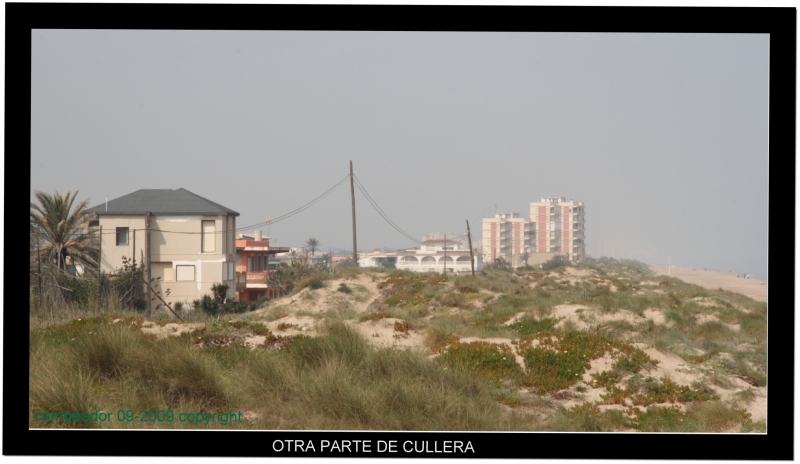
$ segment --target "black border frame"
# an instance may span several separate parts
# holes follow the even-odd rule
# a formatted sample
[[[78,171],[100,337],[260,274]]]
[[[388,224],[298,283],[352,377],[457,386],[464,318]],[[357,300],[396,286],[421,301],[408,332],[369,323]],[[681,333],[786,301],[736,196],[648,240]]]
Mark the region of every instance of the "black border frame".
[[[329,457],[509,458],[520,459],[596,459],[793,460],[794,381],[794,295],[785,290],[794,285],[794,220],[795,203],[796,101],[796,8],[689,7],[462,6],[330,5],[6,3],[5,204],[8,218],[19,218],[23,213],[16,181],[26,174],[30,191],[30,138],[31,28],[81,29],[119,29],[298,30],[471,31],[751,33],[770,34],[770,145],[780,167],[772,183],[780,192],[781,228],[770,214],[769,242],[780,245],[781,255],[770,249],[770,263],[791,261],[791,272],[773,273],[771,302],[793,309],[781,311],[769,330],[773,340],[771,381],[768,408],[769,421],[768,434],[682,434],[453,432],[285,431],[149,431],[29,430],[27,424],[26,393],[26,364],[15,355],[29,338],[9,329],[27,325],[27,313],[13,309],[26,304],[15,289],[14,275],[5,265],[4,330],[3,455],[92,456],[146,455],[150,456]],[[476,452],[465,454],[274,452],[271,445],[274,440],[374,440],[397,440],[400,446],[405,440],[470,441]],[[25,260],[22,247],[14,246],[15,234],[5,234],[5,264]],[[215,444],[209,447],[168,448],[169,443],[187,442],[193,437]]]

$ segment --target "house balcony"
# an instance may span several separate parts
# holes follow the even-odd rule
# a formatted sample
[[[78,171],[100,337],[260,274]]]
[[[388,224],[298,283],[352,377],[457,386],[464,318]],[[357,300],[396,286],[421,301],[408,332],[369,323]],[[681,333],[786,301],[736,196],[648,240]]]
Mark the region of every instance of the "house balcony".
[[[268,283],[268,276],[269,272],[265,271],[260,272],[236,272],[236,289],[239,290],[247,288],[272,288],[278,286],[273,283]]]

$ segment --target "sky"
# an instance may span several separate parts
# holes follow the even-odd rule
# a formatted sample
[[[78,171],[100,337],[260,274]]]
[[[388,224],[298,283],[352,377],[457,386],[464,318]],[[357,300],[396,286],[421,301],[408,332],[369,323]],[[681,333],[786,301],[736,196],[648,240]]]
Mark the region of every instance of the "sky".
[[[586,254],[729,271],[767,279],[769,179],[768,110],[769,35],[748,34],[694,34],[207,31],[34,30],[32,37],[31,191],[77,191],[94,206],[140,189],[183,188],[239,212],[237,227],[260,223],[302,207],[346,177],[351,159],[357,179],[381,209],[402,230],[418,240],[432,232],[463,234],[469,219],[474,243],[480,243],[480,218],[499,212],[529,213],[529,203],[543,196],[561,196],[586,203]],[[311,236],[320,240],[322,251],[352,249],[350,185],[346,181],[310,208],[261,230],[280,246],[300,246]],[[388,225],[356,187],[358,250],[406,248],[416,244]]]

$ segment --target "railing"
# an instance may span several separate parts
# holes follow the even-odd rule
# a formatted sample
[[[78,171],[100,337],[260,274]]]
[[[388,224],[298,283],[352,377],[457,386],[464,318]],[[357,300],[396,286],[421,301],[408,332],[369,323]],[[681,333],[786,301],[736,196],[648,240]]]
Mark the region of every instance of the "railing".
[[[236,288],[246,288],[248,284],[258,284],[262,285],[267,284],[268,281],[267,276],[268,272],[265,271],[261,272],[236,272]]]

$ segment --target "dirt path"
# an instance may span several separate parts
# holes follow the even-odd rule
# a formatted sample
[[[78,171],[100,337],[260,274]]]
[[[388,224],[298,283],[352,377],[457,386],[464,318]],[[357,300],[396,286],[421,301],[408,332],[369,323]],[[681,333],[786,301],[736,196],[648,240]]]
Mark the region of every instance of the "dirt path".
[[[722,289],[742,294],[757,301],[767,302],[768,288],[768,282],[764,280],[740,278],[730,274],[701,270],[695,270],[691,268],[672,266],[671,270],[666,266],[654,265],[650,265],[650,268],[659,275],[670,275],[686,282],[698,285],[705,288],[712,289],[722,288]]]

